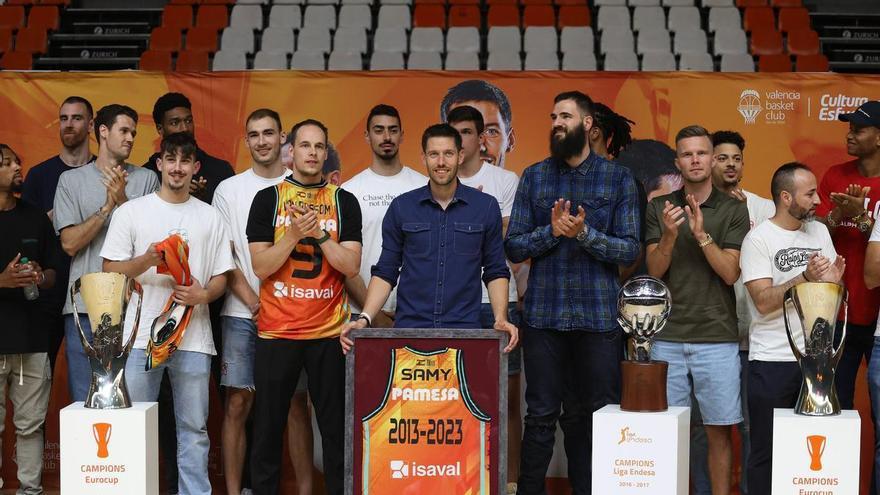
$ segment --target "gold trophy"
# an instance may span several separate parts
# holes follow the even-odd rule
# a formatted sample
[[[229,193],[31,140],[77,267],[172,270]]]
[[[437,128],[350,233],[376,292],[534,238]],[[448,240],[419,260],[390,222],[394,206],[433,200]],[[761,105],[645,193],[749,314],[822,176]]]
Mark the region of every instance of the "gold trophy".
[[[93,339],[92,345],[87,340],[78,318],[74,318],[84,350],[91,366],[92,372],[89,390],[84,407],[99,409],[115,409],[132,407],[124,376],[125,365],[136,338],[140,317],[143,294],[141,286],[136,280],[120,273],[92,273],[83,276],[75,281],[70,291],[70,295],[75,315],[79,313],[76,302],[75,294],[80,293],[91,324]],[[124,324],[127,307],[134,292],[138,293],[138,300],[133,329],[128,341],[123,346]]]
[[[790,288],[784,293],[783,310],[787,338],[803,374],[802,385],[795,408],[795,414],[814,416],[826,416],[840,414],[841,410],[834,382],[836,368],[842,355],[846,334],[846,306],[844,306],[844,323],[839,346],[834,350],[834,339],[837,319],[842,303],[846,303],[846,289],[841,285],[830,282],[806,282]],[[800,329],[793,327],[788,310],[789,302],[794,306],[800,321]],[[804,343],[803,348],[798,345],[800,339]]]

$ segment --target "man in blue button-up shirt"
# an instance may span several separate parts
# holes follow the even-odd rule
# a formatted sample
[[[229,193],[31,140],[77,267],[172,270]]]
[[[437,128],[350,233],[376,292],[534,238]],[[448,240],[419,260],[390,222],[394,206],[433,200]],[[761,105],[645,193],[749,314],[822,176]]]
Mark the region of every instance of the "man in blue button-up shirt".
[[[401,195],[392,201],[383,221],[383,243],[380,257],[373,270],[361,316],[344,328],[340,339],[346,353],[353,344],[347,335],[351,328],[365,328],[381,309],[395,284],[399,283],[395,328],[480,328],[481,280],[487,285],[495,319],[495,329],[509,333],[511,339],[505,351],[513,350],[518,340],[518,330],[507,319],[508,286],[510,273],[504,256],[502,240],[502,220],[497,200],[489,195],[460,183],[455,175],[463,157],[459,132],[447,124],[438,124],[427,128],[422,137],[423,158],[429,175],[429,184]]]
[[[580,92],[566,92],[555,97],[550,140],[551,157],[524,170],[517,192],[504,246],[509,259],[515,263],[531,259],[531,268],[525,297],[523,342],[527,411],[522,447],[518,494],[523,495],[545,494],[545,476],[553,451],[557,419],[565,434],[565,445],[573,494],[590,494],[592,412],[610,403],[619,402],[620,389],[619,362],[622,357],[621,332],[616,322],[616,296],[619,288],[618,267],[633,264],[639,252],[639,219],[636,187],[630,171],[590,152],[587,134],[592,126],[592,99]]]

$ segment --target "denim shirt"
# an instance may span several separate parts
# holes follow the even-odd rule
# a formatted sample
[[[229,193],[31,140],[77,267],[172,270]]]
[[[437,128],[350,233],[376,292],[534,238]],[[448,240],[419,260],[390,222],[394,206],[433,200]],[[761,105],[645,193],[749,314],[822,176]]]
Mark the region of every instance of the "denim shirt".
[[[395,328],[480,328],[479,315],[481,300],[481,281],[487,284],[494,279],[510,277],[503,250],[501,213],[496,198],[475,189],[458,183],[452,200],[445,210],[433,198],[428,185],[403,194],[393,200],[384,218],[382,229],[383,244],[379,260],[372,268],[372,275],[382,278],[394,287],[399,279],[397,311],[395,317]]]
[[[508,258],[515,263],[532,259],[525,299],[524,317],[529,326],[542,329],[608,331],[616,329],[616,302],[619,285],[618,265],[631,265],[638,257],[640,224],[636,184],[628,169],[591,153],[577,168],[552,158],[548,158],[526,169],[521,177],[509,223],[505,247]],[[554,237],[551,224],[551,211],[555,201],[560,198],[571,201],[571,214],[577,215],[579,205],[585,209],[586,238],[582,241],[564,236]]]

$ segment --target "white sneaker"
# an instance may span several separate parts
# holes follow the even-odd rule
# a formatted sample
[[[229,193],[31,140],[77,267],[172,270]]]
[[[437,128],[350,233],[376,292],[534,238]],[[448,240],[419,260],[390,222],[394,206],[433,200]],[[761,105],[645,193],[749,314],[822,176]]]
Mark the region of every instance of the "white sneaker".
[[[515,482],[508,482],[507,485],[506,491],[507,495],[516,495],[517,491],[517,483]]]
[[[240,495],[253,495],[253,493],[251,489],[249,488],[243,488]]]

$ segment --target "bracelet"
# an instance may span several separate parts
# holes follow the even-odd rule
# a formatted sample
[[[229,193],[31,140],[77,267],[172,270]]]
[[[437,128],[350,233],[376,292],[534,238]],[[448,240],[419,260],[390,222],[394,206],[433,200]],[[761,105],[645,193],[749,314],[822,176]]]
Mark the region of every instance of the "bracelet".
[[[324,234],[321,238],[317,239],[317,243],[318,245],[322,244],[328,240],[330,239],[330,234],[325,230],[324,229]]]
[[[362,314],[361,312],[355,321],[364,320],[367,322],[367,327],[371,327],[372,325],[371,317],[367,314],[362,312]]]
[[[806,282],[810,283],[811,282],[806,275],[806,269],[805,271],[801,273],[801,274]]]
[[[106,221],[109,217],[109,213],[103,212],[103,208],[99,208],[95,213],[95,215],[102,219],[104,221]]]
[[[710,234],[707,233],[706,235],[707,237],[705,241],[699,242],[699,247],[702,248],[711,244],[714,242]]]
[[[857,229],[863,233],[867,233],[873,226],[873,221],[868,214],[866,209],[863,212],[856,216],[851,219],[855,222]]]
[[[45,272],[41,270],[40,275],[40,281],[36,284],[39,286],[44,284],[46,280]]]

